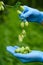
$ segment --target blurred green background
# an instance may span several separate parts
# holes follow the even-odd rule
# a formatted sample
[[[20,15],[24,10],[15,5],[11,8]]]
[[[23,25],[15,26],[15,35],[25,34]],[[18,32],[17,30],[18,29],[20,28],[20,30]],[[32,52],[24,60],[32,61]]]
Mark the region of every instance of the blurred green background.
[[[25,27],[27,34],[27,35],[24,39],[22,43],[18,43],[18,36],[20,32],[21,34],[22,28],[20,27],[21,19],[20,21],[17,13],[17,9],[19,9],[19,6],[22,5],[28,5],[28,6],[36,8],[43,11],[43,0],[22,0],[24,1],[20,0],[2,0],[4,3],[8,5],[9,6],[5,6],[5,12],[1,13],[0,11],[0,65],[37,65],[35,64],[39,65],[43,65],[43,63],[38,62],[28,63],[23,63],[21,62],[16,58],[8,52],[7,53],[6,47],[10,45],[13,46],[17,45],[20,46],[26,46],[26,45],[30,47],[30,49],[38,50],[43,51],[43,25],[42,25],[38,23],[30,23],[29,21],[29,25],[26,29]]]

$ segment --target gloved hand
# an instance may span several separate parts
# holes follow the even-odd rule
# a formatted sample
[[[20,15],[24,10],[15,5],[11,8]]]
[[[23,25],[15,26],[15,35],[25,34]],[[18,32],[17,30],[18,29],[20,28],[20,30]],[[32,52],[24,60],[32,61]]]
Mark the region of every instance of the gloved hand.
[[[13,52],[18,48],[20,47],[16,46],[13,46],[15,47],[9,46],[7,47],[7,51],[8,51],[16,57],[22,62],[24,63],[29,62],[43,62],[43,52],[35,50],[33,50],[29,53],[25,54],[17,53]]]
[[[26,6],[22,6],[23,10],[24,9],[22,13],[20,15],[19,13],[19,18],[24,21],[35,22],[39,22],[40,24],[43,20],[43,12],[40,11],[36,9]]]

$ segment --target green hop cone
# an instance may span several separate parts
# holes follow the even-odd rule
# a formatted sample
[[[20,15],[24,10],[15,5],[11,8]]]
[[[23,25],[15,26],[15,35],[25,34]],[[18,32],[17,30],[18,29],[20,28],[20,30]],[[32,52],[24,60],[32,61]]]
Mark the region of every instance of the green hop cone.
[[[18,37],[19,42],[22,42],[23,41],[23,37],[24,36],[20,35]]]
[[[15,50],[16,53],[20,53],[20,48],[19,48]]]
[[[23,28],[24,28],[24,22],[21,22],[20,26]]]
[[[26,35],[26,32],[23,28],[22,33],[24,35]]]
[[[24,9],[24,7],[22,6],[20,6],[20,10],[23,11]]]
[[[4,11],[4,7],[2,6],[1,5],[1,10]]]
[[[30,48],[28,47],[29,46],[25,47],[25,50],[29,52],[30,52]]]
[[[21,14],[21,11],[17,10],[17,13],[20,14]]]
[[[19,7],[24,10],[24,7],[22,6]]]
[[[2,1],[0,1],[1,4],[4,5],[4,2]]]
[[[24,47],[21,47],[20,52],[21,53],[23,54],[25,49]]]
[[[26,20],[25,25],[26,26],[30,25],[29,24]]]
[[[28,52],[29,51],[24,51],[24,54],[27,54]]]

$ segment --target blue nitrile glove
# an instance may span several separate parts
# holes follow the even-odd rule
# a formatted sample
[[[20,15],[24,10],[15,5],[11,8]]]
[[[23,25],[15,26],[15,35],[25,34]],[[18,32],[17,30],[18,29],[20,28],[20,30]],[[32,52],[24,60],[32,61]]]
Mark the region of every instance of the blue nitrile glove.
[[[25,54],[17,53],[13,52],[18,48],[20,47],[17,46],[9,46],[7,47],[7,51],[8,51],[16,57],[22,62],[24,63],[29,62],[43,62],[43,52],[35,50],[33,50],[29,53]]]
[[[19,16],[20,19],[24,21],[26,21],[26,20],[30,22],[37,22],[41,23],[43,20],[43,12],[38,10],[24,5],[23,8],[24,10],[23,11]]]

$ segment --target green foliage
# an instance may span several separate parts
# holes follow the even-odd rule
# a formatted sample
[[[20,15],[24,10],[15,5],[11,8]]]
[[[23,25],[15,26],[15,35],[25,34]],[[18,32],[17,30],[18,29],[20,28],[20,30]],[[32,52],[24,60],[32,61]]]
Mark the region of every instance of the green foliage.
[[[5,4],[12,5],[16,5],[14,4],[18,1],[16,0],[3,0]]]
[[[43,0],[1,0],[0,1],[3,1],[5,4],[10,5],[14,5],[18,2],[21,2],[22,5],[27,5],[33,7],[43,7]]]
[[[15,8],[19,8],[19,7],[21,4],[22,3],[18,1],[15,5]]]
[[[29,5],[30,7],[31,3],[31,0],[17,0],[20,1],[22,5]]]

